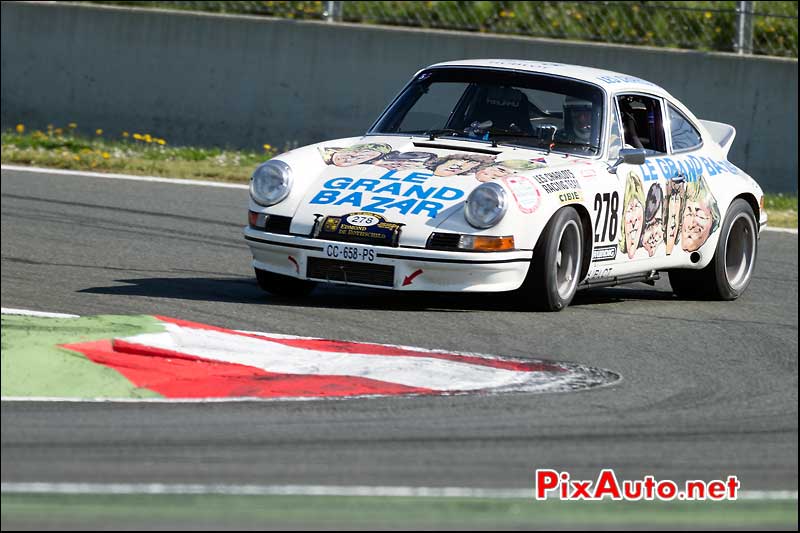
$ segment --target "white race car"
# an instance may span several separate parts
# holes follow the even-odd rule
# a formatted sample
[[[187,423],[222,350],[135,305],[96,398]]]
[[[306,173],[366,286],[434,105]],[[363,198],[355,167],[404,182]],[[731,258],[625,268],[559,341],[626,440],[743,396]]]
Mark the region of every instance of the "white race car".
[[[672,289],[682,297],[735,299],[746,289],[752,276],[760,228],[766,224],[761,187],[749,176],[726,159],[736,132],[732,126],[699,119],[660,86],[631,76],[590,68],[543,62],[508,60],[471,60],[436,64],[418,72],[363,136],[323,142],[286,152],[257,167],[250,182],[249,225],[244,229],[260,288],[278,295],[305,295],[319,282],[419,291],[520,291],[533,308],[558,311],[569,304],[578,288],[656,280],[660,271],[668,272]]]

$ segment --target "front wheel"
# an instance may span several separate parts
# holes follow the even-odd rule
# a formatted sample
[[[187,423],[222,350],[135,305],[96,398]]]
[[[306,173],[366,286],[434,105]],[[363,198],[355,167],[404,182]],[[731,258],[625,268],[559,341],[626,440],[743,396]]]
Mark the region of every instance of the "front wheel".
[[[758,235],[755,215],[751,206],[744,199],[736,199],[731,205],[720,231],[720,235],[713,260],[708,266],[700,270],[678,270],[669,272],[670,283],[677,296],[693,298],[707,298],[717,300],[733,300],[739,297],[748,286],[751,280],[757,254]]]
[[[558,211],[550,221],[536,246],[527,280],[523,288],[526,298],[531,306],[537,309],[547,311],[560,311],[569,305],[573,298],[577,289],[582,265],[583,232],[579,214],[572,208],[567,207]]]
[[[290,297],[299,297],[308,295],[316,287],[316,282],[299,279],[258,269],[254,270],[259,287],[263,290],[277,296]]]

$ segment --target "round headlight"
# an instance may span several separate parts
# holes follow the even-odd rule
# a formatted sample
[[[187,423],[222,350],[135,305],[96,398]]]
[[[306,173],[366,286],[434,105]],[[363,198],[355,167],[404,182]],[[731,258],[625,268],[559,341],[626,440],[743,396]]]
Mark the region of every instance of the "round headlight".
[[[253,174],[250,185],[250,194],[253,200],[259,204],[265,206],[270,206],[279,203],[287,197],[291,189],[292,179],[292,175],[291,168],[284,162],[275,160],[271,160],[260,165]]]
[[[467,222],[472,226],[481,229],[489,228],[500,222],[507,210],[508,204],[505,190],[496,183],[490,182],[477,186],[468,197],[466,201],[465,210],[465,217]]]

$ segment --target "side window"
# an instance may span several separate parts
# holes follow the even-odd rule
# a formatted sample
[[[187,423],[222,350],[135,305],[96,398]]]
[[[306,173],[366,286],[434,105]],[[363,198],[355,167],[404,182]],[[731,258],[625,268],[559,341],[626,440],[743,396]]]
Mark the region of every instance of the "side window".
[[[617,98],[622,121],[625,147],[643,148],[652,154],[663,154],[667,153],[663,124],[660,100],[640,95],[622,95]]]
[[[686,118],[675,108],[668,103],[668,109],[670,124],[672,148],[674,152],[683,151],[699,147],[702,143],[702,139],[700,134]]]
[[[619,156],[619,152],[623,147],[623,140],[621,135],[619,126],[620,120],[618,111],[616,105],[611,104],[612,112],[610,118],[612,122],[610,130],[609,141],[609,160],[616,160]]]

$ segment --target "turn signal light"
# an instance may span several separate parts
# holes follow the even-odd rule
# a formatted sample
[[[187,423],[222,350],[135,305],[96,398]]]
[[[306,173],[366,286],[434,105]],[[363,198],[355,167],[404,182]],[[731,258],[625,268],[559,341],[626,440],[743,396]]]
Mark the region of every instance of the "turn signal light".
[[[514,236],[502,236],[498,237],[492,236],[480,236],[462,235],[459,244],[459,248],[464,249],[478,251],[496,251],[513,250],[515,246]]]
[[[258,229],[264,229],[266,225],[267,215],[260,213],[252,211],[248,211],[248,222],[250,227]]]

